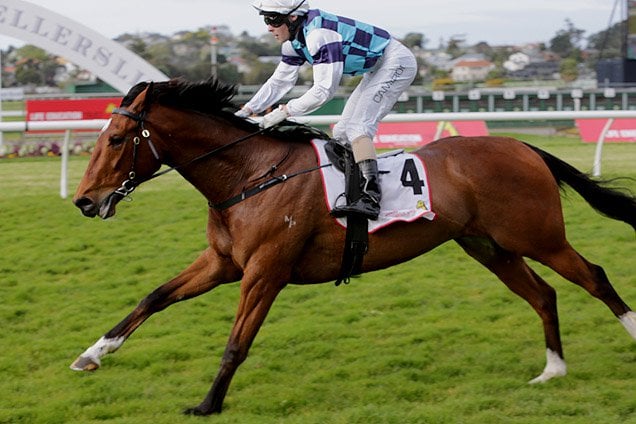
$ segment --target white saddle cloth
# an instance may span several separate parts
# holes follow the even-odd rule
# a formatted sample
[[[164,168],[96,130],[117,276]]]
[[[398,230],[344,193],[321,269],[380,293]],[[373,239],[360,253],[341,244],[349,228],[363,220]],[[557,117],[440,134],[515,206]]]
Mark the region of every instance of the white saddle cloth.
[[[411,154],[400,152],[393,155],[378,156],[378,165],[382,194],[380,215],[377,221],[369,220],[369,233],[372,233],[393,223],[400,221],[412,222],[417,219],[422,218],[433,220],[436,214],[432,211],[428,182],[424,164],[418,156]],[[329,212],[337,205],[341,205],[346,201],[344,195],[345,185],[344,174],[331,165],[321,168],[325,198]],[[326,141],[322,140],[313,140],[312,143],[321,166],[330,163],[324,148]],[[346,227],[346,218],[333,218],[344,227]]]

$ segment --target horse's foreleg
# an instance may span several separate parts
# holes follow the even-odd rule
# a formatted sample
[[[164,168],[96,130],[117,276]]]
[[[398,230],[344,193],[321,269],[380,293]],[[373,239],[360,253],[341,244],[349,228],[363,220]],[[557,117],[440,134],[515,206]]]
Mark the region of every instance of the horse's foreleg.
[[[563,376],[567,373],[567,368],[564,360],[559,328],[556,294],[555,290],[550,286],[527,265],[522,257],[501,248],[493,242],[483,239],[467,239],[457,240],[464,250],[494,273],[509,289],[529,303],[541,318],[543,325],[547,351],[546,353],[547,363],[541,375],[533,379],[530,383],[544,382],[554,377]]]
[[[159,287],[143,299],[139,304],[130,314],[83,353],[71,364],[71,369],[81,371],[91,371],[99,368],[103,356],[117,350],[132,333],[147,319],[153,314],[162,310],[176,302],[198,296],[214,288],[219,285],[240,279],[240,273],[231,262],[223,262],[211,249],[207,249],[186,269],[173,279]]]
[[[219,371],[205,399],[196,407],[185,410],[184,413],[192,415],[207,415],[221,412],[224,399],[231,381],[238,367],[246,358],[250,347],[268,312],[276,297],[284,285],[268,280],[259,279],[254,282],[244,278],[241,287],[241,296],[235,322],[224,353]]]

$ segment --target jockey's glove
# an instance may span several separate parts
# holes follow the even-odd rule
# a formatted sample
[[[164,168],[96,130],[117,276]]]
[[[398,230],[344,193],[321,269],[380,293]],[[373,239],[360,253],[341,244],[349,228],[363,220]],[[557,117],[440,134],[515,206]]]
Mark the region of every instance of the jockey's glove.
[[[261,128],[269,128],[276,125],[284,120],[290,116],[285,105],[280,105],[278,108],[264,116],[260,124]]]
[[[242,118],[246,118],[250,117],[253,113],[251,109],[248,107],[244,107],[233,114],[236,116]]]

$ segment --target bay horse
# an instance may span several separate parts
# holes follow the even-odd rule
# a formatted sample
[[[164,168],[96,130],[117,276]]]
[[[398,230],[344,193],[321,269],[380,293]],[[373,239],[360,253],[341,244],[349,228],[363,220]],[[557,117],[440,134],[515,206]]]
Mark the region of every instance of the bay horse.
[[[200,295],[224,284],[240,281],[240,298],[235,319],[217,374],[206,397],[199,405],[184,412],[197,415],[220,413],[233,375],[247,356],[249,348],[279,292],[288,284],[315,284],[336,280],[344,247],[345,232],[328,213],[314,151],[308,140],[318,133],[301,125],[287,125],[289,132],[280,129],[260,130],[256,123],[233,116],[235,88],[212,79],[198,83],[175,79],[167,81],[139,83],[128,92],[99,136],[91,158],[73,200],[85,216],[107,218],[115,214],[117,203],[140,184],[174,168],[210,202],[207,230],[209,245],[189,267],[145,297],[132,312],[79,356],[70,367],[75,370],[96,370],[103,356],[118,349],[147,318],[174,303]],[[524,258],[531,258],[578,285],[606,304],[632,337],[636,340],[636,314],[616,293],[602,268],[586,260],[566,241],[559,187],[567,183],[600,213],[636,227],[636,196],[593,180],[553,155],[514,139],[502,137],[459,137],[441,139],[415,151],[426,165],[436,218],[431,221],[420,219],[410,223],[398,223],[370,234],[362,272],[382,269],[409,260],[451,240],[499,278],[512,291],[529,303],[543,322],[547,362],[542,374],[530,381],[534,384],[567,374],[559,329],[555,290],[530,268]],[[266,190],[249,190],[268,185],[264,182],[276,181]],[[158,172],[163,164],[172,168]]]

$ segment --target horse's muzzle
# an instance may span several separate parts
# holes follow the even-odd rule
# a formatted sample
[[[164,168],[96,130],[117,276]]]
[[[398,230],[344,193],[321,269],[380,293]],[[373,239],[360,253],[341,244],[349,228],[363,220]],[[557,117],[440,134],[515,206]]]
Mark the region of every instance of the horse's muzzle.
[[[107,197],[99,204],[88,197],[84,196],[74,200],[74,204],[79,208],[84,216],[93,218],[99,215],[102,219],[107,219],[115,214],[115,206],[122,197],[122,196],[114,192]]]
[[[95,204],[90,198],[86,197],[81,197],[75,200],[74,199],[74,204],[80,209],[83,215],[89,217],[93,218],[97,215],[98,209]]]

